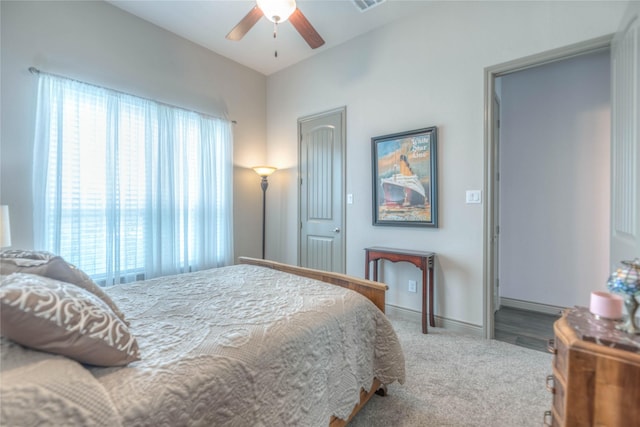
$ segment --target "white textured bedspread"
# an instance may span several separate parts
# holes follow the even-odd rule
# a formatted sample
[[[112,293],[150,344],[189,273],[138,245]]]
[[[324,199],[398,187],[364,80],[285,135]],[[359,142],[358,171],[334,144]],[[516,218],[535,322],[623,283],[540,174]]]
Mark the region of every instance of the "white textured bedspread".
[[[404,383],[405,369],[404,357],[394,330],[384,314],[360,294],[332,285],[265,268],[247,265],[237,265],[108,288],[109,294],[131,322],[131,330],[138,340],[142,359],[124,368],[91,368],[91,372],[106,389],[125,426],[272,426],[276,425],[327,426],[332,415],[345,419],[358,401],[361,388],[369,389],[375,376],[385,384],[397,381]]]

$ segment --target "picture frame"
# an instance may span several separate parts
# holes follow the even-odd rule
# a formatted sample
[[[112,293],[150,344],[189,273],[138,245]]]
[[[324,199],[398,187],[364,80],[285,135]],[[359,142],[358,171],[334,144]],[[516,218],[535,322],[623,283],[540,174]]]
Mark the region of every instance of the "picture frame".
[[[438,227],[437,178],[437,126],[425,128],[375,137],[371,138],[372,146],[373,222],[373,226],[393,226]]]

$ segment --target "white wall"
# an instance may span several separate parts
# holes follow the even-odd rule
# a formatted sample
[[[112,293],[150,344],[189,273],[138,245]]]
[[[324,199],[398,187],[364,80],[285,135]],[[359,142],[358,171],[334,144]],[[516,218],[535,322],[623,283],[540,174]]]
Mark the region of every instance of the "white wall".
[[[566,307],[577,305],[588,306],[591,290],[604,290],[609,271],[610,155],[610,57],[608,51],[601,51],[515,73],[502,77],[501,111],[500,192],[500,296],[509,298]]]
[[[347,193],[354,194],[354,203],[346,207],[347,274],[364,276],[364,248],[371,245],[383,245],[409,249],[430,250],[437,253],[436,316],[478,327],[483,324],[483,243],[484,205],[465,205],[465,189],[484,189],[484,68],[497,64],[615,32],[625,7],[624,2],[434,2],[425,13],[367,34],[268,77],[268,119],[267,134],[269,163],[284,169],[273,175],[270,181],[267,257],[296,264],[298,216],[296,119],[300,117],[342,106],[347,106]],[[371,137],[434,125],[438,127],[439,211],[440,229],[371,226]],[[406,264],[389,264],[383,273],[389,286],[387,303],[420,311],[420,295],[407,293],[407,279],[419,280],[418,270]]]
[[[37,77],[26,70],[32,66],[48,72],[62,75],[209,114],[227,117],[239,123],[234,127],[235,255],[261,256],[261,192],[257,175],[248,167],[266,162],[266,78],[262,75],[135,17],[107,3],[94,1],[62,2],[1,1],[1,147],[0,202],[10,206],[13,248],[33,248],[31,182]]]

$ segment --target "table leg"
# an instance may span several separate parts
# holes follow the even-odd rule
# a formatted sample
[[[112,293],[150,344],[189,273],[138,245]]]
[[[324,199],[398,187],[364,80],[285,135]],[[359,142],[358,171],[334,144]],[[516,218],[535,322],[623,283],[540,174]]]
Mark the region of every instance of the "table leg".
[[[425,265],[423,265],[421,269],[422,273],[422,321],[421,319],[422,327],[422,333],[426,335],[428,330],[427,323],[427,301],[428,287],[426,271]]]
[[[373,267],[373,281],[378,281],[378,259],[376,259],[372,262],[374,262]]]
[[[432,261],[429,262],[428,271],[429,293],[429,318],[430,326],[435,327],[434,304],[433,299],[434,301],[434,279],[433,275],[434,270]]]
[[[368,252],[365,258],[365,279],[369,280],[370,268],[370,262],[368,254]]]

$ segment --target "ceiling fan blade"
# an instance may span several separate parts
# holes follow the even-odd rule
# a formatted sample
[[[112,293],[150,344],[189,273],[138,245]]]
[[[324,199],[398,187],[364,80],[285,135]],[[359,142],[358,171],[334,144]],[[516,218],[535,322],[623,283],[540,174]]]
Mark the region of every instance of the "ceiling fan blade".
[[[309,45],[313,50],[323,45],[325,42],[322,38],[303,14],[298,7],[293,13],[289,18],[289,20],[295,28]]]
[[[248,31],[252,28],[263,15],[263,11],[257,6],[254,6],[254,8],[226,35],[226,39],[237,41],[243,38]]]

